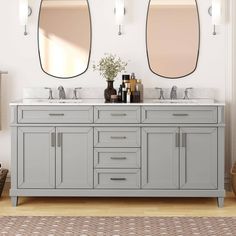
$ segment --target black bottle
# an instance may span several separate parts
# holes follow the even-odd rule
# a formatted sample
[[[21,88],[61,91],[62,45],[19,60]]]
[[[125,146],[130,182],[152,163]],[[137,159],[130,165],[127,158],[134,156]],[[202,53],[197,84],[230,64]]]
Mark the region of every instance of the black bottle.
[[[128,74],[123,74],[122,77],[122,82],[123,84],[125,80],[130,80],[130,75]]]
[[[122,103],[126,103],[127,101],[127,90],[124,86],[124,89],[122,86]]]
[[[121,87],[120,86],[121,90],[121,102],[127,103],[126,102],[127,89],[125,83],[126,82],[130,79],[130,75],[122,75],[122,84],[120,85]],[[125,91],[122,90],[125,89]]]
[[[118,91],[118,102],[122,102],[122,84],[121,84]]]

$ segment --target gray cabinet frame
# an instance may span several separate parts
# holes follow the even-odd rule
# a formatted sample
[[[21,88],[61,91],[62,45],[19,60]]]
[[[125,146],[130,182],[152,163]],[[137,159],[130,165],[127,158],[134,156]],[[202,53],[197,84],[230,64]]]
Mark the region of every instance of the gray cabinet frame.
[[[76,113],[89,108],[87,118],[81,123],[75,119],[71,122],[67,119],[60,118],[61,122],[53,122],[51,117],[48,121],[44,118],[42,123],[38,122],[32,123],[22,119],[18,120],[19,116],[18,112],[25,108],[25,105],[11,105],[11,141],[12,145],[11,184],[10,194],[13,206],[17,205],[19,196],[69,196],[76,197],[80,196],[129,197],[216,197],[218,200],[218,206],[223,207],[225,193],[224,186],[224,106],[219,105],[211,106],[176,106],[153,105],[151,106],[143,104],[138,105],[120,105],[118,111],[115,105],[109,105],[108,113],[114,111],[120,113],[122,106],[128,111],[128,106],[139,115],[134,123],[125,122],[126,116],[122,117],[115,123],[106,123],[106,114],[104,113],[103,121],[96,123],[97,113],[103,106],[88,106],[84,108],[78,104],[68,107],[61,105],[54,109],[67,112],[71,111],[75,108]],[[65,158],[72,158],[76,161],[76,156],[70,156],[55,147],[55,153],[48,151],[49,144],[44,143],[45,147],[44,152],[47,160],[51,157],[50,161],[58,163],[54,167],[47,166],[50,170],[47,175],[55,174],[49,182],[47,186],[42,185],[38,188],[34,182],[25,181],[22,185],[24,163],[23,148],[26,145],[26,152],[31,155],[32,150],[24,143],[23,134],[34,132],[42,133],[49,140],[53,131],[67,135],[71,133],[76,136],[81,137],[87,137],[87,145],[84,149],[89,160],[81,165],[87,164],[88,172],[87,180],[83,175],[82,182],[76,181],[76,177],[71,182],[71,176],[66,174],[65,179],[61,181],[62,173],[56,171],[62,167],[61,161]],[[124,152],[130,150],[134,150],[141,151],[140,162],[142,166],[134,165],[130,170],[140,174],[140,183],[136,183],[138,188],[125,188],[129,185],[123,185],[124,187],[120,189],[112,188],[110,183],[106,189],[100,188],[95,188],[94,182],[94,174],[99,170],[104,172],[104,165],[99,168],[94,165],[94,151],[105,150],[109,152]],[[214,151],[210,152],[206,145],[204,148],[209,152],[209,165],[213,165],[214,171],[209,175],[205,187],[199,177],[199,183],[193,183],[191,174],[187,173],[187,180],[184,171],[186,168],[184,160],[197,151],[195,148],[190,148],[186,156],[181,148],[173,147],[182,144],[181,133],[187,133],[187,142],[191,142],[202,132],[207,137],[211,137],[213,141],[211,145]],[[171,147],[174,154],[172,158],[169,153],[168,159],[171,166],[175,169],[172,176],[168,176],[168,185],[163,180],[159,179],[152,180],[148,178],[156,175],[163,178],[164,173],[148,173],[147,152],[148,146],[148,134],[153,134],[150,140],[155,140],[155,135],[161,141],[160,131],[165,132],[170,143],[164,143],[161,152],[165,153],[165,148]],[[127,136],[128,142],[123,141],[121,145],[116,142],[107,142],[106,135],[101,137],[106,142],[98,142],[98,133],[103,131],[120,135],[123,131]],[[171,118],[172,121],[163,120],[158,123],[158,110],[162,110],[162,117],[165,117],[165,109],[168,118],[171,109],[176,114],[183,111],[189,112],[190,121],[186,123],[182,122],[180,117]],[[126,168],[122,165],[122,161],[120,165],[114,166],[110,169],[108,164],[107,171],[114,169],[114,173],[118,171],[125,173]],[[34,110],[40,112],[39,106],[28,106],[27,110],[31,110],[30,114],[34,114]],[[196,111],[202,111],[201,119],[198,121]],[[51,106],[40,106],[45,111],[50,110]],[[202,158],[197,165],[198,170],[202,163]],[[68,162],[66,172],[68,172],[69,166],[74,164]],[[149,116],[153,111],[156,117]],[[154,145],[149,145],[156,152]],[[78,146],[73,150],[78,153]],[[53,160],[58,156],[60,161]],[[135,183],[130,178],[129,183]],[[164,162],[160,165],[168,166]],[[42,136],[38,140],[34,137],[39,143]],[[217,165],[213,160],[217,159]],[[55,140],[58,141],[57,134]],[[195,165],[194,160],[191,165]],[[65,147],[70,148],[69,144]],[[65,137],[69,140],[69,136]]]

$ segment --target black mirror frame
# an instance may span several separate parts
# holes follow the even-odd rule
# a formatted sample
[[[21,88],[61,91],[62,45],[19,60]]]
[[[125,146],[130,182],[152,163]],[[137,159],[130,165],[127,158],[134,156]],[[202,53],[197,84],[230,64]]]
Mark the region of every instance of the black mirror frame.
[[[196,71],[198,65],[200,52],[201,39],[200,20],[199,9],[197,0],[195,0],[197,10],[198,22],[199,35],[198,40],[199,41],[198,46],[197,58],[195,67],[193,71],[185,75],[177,77],[168,77],[158,74],[152,70],[151,66],[150,65],[149,55],[148,51],[147,34],[148,18],[149,14],[150,4],[152,0],[149,0],[147,12],[146,17],[146,50],[148,65],[151,72],[156,75],[163,78],[172,80],[174,79],[178,79],[186,77],[192,74]]]
[[[84,74],[88,70],[90,63],[91,56],[92,42],[92,26],[91,13],[89,0],[86,0],[87,2],[89,14],[90,26],[90,48],[89,53],[87,66],[85,70],[81,73],[77,75],[69,77],[60,77],[52,75],[47,72],[43,69],[41,58],[39,46],[39,28],[41,12],[41,8],[43,0],[41,0],[40,5],[38,17],[37,37],[38,54],[39,58],[40,66],[43,72],[48,75],[55,78],[60,79],[72,79]]]

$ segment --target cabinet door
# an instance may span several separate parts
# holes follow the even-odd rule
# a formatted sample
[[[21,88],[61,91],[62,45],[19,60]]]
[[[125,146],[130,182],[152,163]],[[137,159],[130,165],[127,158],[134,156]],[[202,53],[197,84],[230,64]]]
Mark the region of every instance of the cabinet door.
[[[180,189],[217,189],[217,128],[207,128],[181,128],[180,131],[181,142],[180,155]]]
[[[142,129],[142,188],[149,189],[179,189],[179,128],[175,127],[171,128],[161,128],[149,127]]]
[[[93,129],[85,127],[56,127],[57,134],[56,163],[56,188],[93,188]]]
[[[19,127],[18,130],[18,188],[55,188],[55,128],[51,127]]]

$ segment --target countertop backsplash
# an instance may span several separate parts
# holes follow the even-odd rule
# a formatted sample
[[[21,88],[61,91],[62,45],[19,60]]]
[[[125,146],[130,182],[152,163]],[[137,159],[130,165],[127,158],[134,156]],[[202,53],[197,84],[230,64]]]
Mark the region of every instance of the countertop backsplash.
[[[194,99],[215,99],[216,92],[214,89],[208,88],[194,88],[191,90],[189,90],[189,98]],[[42,87],[35,88],[31,87],[32,88],[24,88],[23,91],[23,99],[34,99],[44,98],[44,99],[49,97],[49,91]],[[99,87],[100,88],[81,88],[81,89],[77,91],[78,97],[78,98],[83,99],[105,98],[104,97],[104,89]],[[144,97],[147,99],[155,99],[159,98],[160,94],[155,88],[144,88]],[[72,99],[73,97],[73,92],[74,88],[66,88],[65,86],[66,98],[68,99]],[[177,96],[180,100],[184,98],[184,94],[185,88],[178,88],[177,91]],[[171,88],[163,88],[164,94],[165,99],[170,99],[170,94]],[[53,98],[58,99],[58,89],[56,88],[52,88]]]

